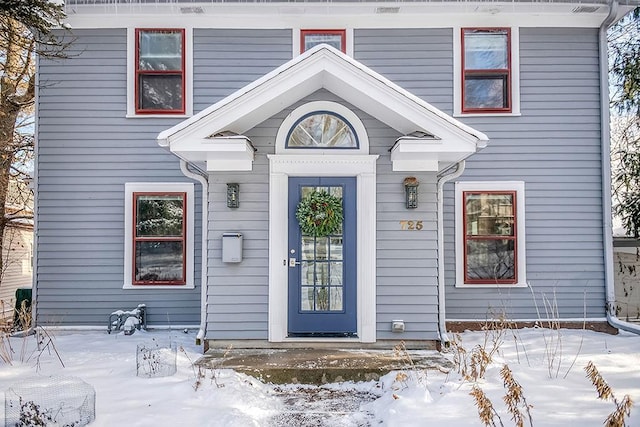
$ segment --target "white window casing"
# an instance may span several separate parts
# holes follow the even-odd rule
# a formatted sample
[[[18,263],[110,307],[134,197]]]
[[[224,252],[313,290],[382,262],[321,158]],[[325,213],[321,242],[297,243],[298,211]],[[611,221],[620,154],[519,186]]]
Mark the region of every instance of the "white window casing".
[[[123,289],[191,289],[195,288],[194,281],[194,210],[195,206],[194,197],[194,183],[125,183],[124,218],[124,281]],[[186,194],[186,219],[186,231],[185,240],[186,250],[184,262],[185,264],[185,285],[132,285],[133,265],[133,193],[144,193],[146,192],[180,192]]]
[[[486,288],[509,287],[527,287],[526,268],[525,214],[525,183],[521,181],[460,181],[455,183],[455,248],[456,278],[455,287],[460,288]],[[516,191],[516,254],[517,284],[473,284],[465,283],[464,261],[464,234],[463,193],[469,191]]]
[[[510,27],[510,44],[511,50],[510,55],[511,97],[511,105],[512,107],[510,112],[482,112],[462,113],[462,52],[461,27],[453,27],[453,97],[454,117],[491,116],[520,116],[520,84],[519,61],[519,27]]]
[[[184,28],[185,32],[184,49],[184,65],[185,81],[184,94],[185,110],[184,114],[174,114],[170,113],[154,114],[136,114],[135,99],[136,95],[135,90],[136,68],[136,27],[129,27],[127,30],[127,73],[126,77],[127,85],[126,91],[127,101],[127,118],[142,118],[175,117],[183,118],[193,115],[193,33],[192,28]],[[167,28],[175,26],[167,23]]]

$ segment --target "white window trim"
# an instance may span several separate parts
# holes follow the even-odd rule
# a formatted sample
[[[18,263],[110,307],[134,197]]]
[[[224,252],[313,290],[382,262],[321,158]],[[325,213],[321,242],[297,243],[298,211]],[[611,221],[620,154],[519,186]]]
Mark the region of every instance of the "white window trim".
[[[511,66],[511,99],[512,107],[511,112],[492,112],[462,113],[462,52],[461,27],[453,27],[453,93],[454,117],[475,117],[498,116],[520,116],[520,83],[519,60],[520,56],[519,51],[519,27],[515,27],[495,26],[502,28],[510,28]],[[474,26],[468,26],[470,29]]]
[[[301,54],[301,31],[309,29],[307,27],[303,28],[297,27],[292,29],[292,35],[293,39],[292,42],[292,57],[295,58]],[[354,32],[354,28],[347,28],[344,27],[340,28],[322,28],[327,30],[331,29],[340,30],[345,29],[345,52],[349,57],[353,57],[354,51],[353,38]]]
[[[125,183],[125,200],[124,207],[125,211],[124,232],[124,282],[123,289],[134,289],[138,290],[145,289],[194,289],[194,253],[194,183]],[[185,261],[186,277],[186,281],[185,285],[132,285],[133,229],[133,193],[138,192],[166,192],[182,192],[186,193],[186,210],[187,214],[186,223],[186,234],[185,238],[186,246],[186,257]]]
[[[306,103],[293,110],[283,121],[277,133],[275,150],[276,154],[284,154],[299,155],[304,153],[309,154],[327,154],[356,155],[369,154],[369,141],[366,129],[358,116],[352,111],[343,105],[335,102],[327,101],[316,101]],[[286,139],[289,132],[297,120],[307,114],[316,111],[328,111],[339,115],[345,119],[353,128],[358,139],[359,145],[358,149],[306,148],[302,150],[298,148],[286,148]]]
[[[185,102],[185,113],[177,114],[136,114],[135,105],[135,60],[136,56],[135,47],[136,47],[135,30],[142,27],[129,27],[127,30],[127,110],[126,118],[156,118],[160,117],[181,118],[190,117],[193,113],[193,33],[192,28],[184,28],[185,32],[185,39],[184,43],[185,49],[185,86],[184,90]],[[169,26],[161,28],[174,28],[170,24]]]
[[[522,181],[491,181],[479,182],[463,181],[455,183],[455,230],[456,278],[455,287],[460,288],[504,288],[527,287],[526,270],[526,262],[525,221],[525,183]],[[465,191],[516,191],[517,253],[517,270],[518,282],[515,284],[468,284],[464,282],[464,262],[463,209],[462,196]]]

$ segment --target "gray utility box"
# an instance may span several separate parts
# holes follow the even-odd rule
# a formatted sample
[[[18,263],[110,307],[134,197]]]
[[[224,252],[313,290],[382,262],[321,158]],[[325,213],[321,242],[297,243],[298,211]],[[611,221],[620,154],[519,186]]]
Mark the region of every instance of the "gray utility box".
[[[239,233],[230,233],[224,233],[222,237],[222,261],[225,263],[238,263],[242,261],[242,257],[243,235]]]

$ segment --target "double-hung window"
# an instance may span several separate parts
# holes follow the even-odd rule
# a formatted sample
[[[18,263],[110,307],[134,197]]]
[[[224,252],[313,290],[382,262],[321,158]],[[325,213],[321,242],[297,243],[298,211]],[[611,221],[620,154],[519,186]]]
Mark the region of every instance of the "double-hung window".
[[[462,112],[478,112],[511,112],[511,104],[510,83],[511,79],[510,52],[510,29],[506,28],[488,29],[462,28],[462,76],[463,80],[462,89],[463,95]]]
[[[146,286],[193,286],[193,184],[130,183],[125,185],[126,198],[125,203],[125,287]]]
[[[456,186],[456,235],[457,285],[526,285],[525,271],[524,220],[524,184],[520,182],[458,182]]]
[[[454,31],[454,44],[456,51],[454,58],[454,114],[479,114],[520,115],[519,76],[519,30],[516,26],[512,28],[462,28]]]
[[[327,44],[345,53],[346,53],[346,32],[343,28],[339,30],[300,30],[300,54],[319,44]]]
[[[185,74],[185,29],[135,29],[135,114],[182,114],[186,113]]]

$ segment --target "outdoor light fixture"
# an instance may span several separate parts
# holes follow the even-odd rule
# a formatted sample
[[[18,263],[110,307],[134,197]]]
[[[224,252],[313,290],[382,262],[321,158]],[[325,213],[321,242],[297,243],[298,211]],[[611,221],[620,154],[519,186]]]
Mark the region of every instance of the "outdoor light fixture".
[[[227,183],[227,208],[239,208],[239,183]]]
[[[403,182],[405,189],[405,193],[406,209],[414,209],[418,207],[418,188],[419,184],[418,180],[414,177],[406,177]]]

